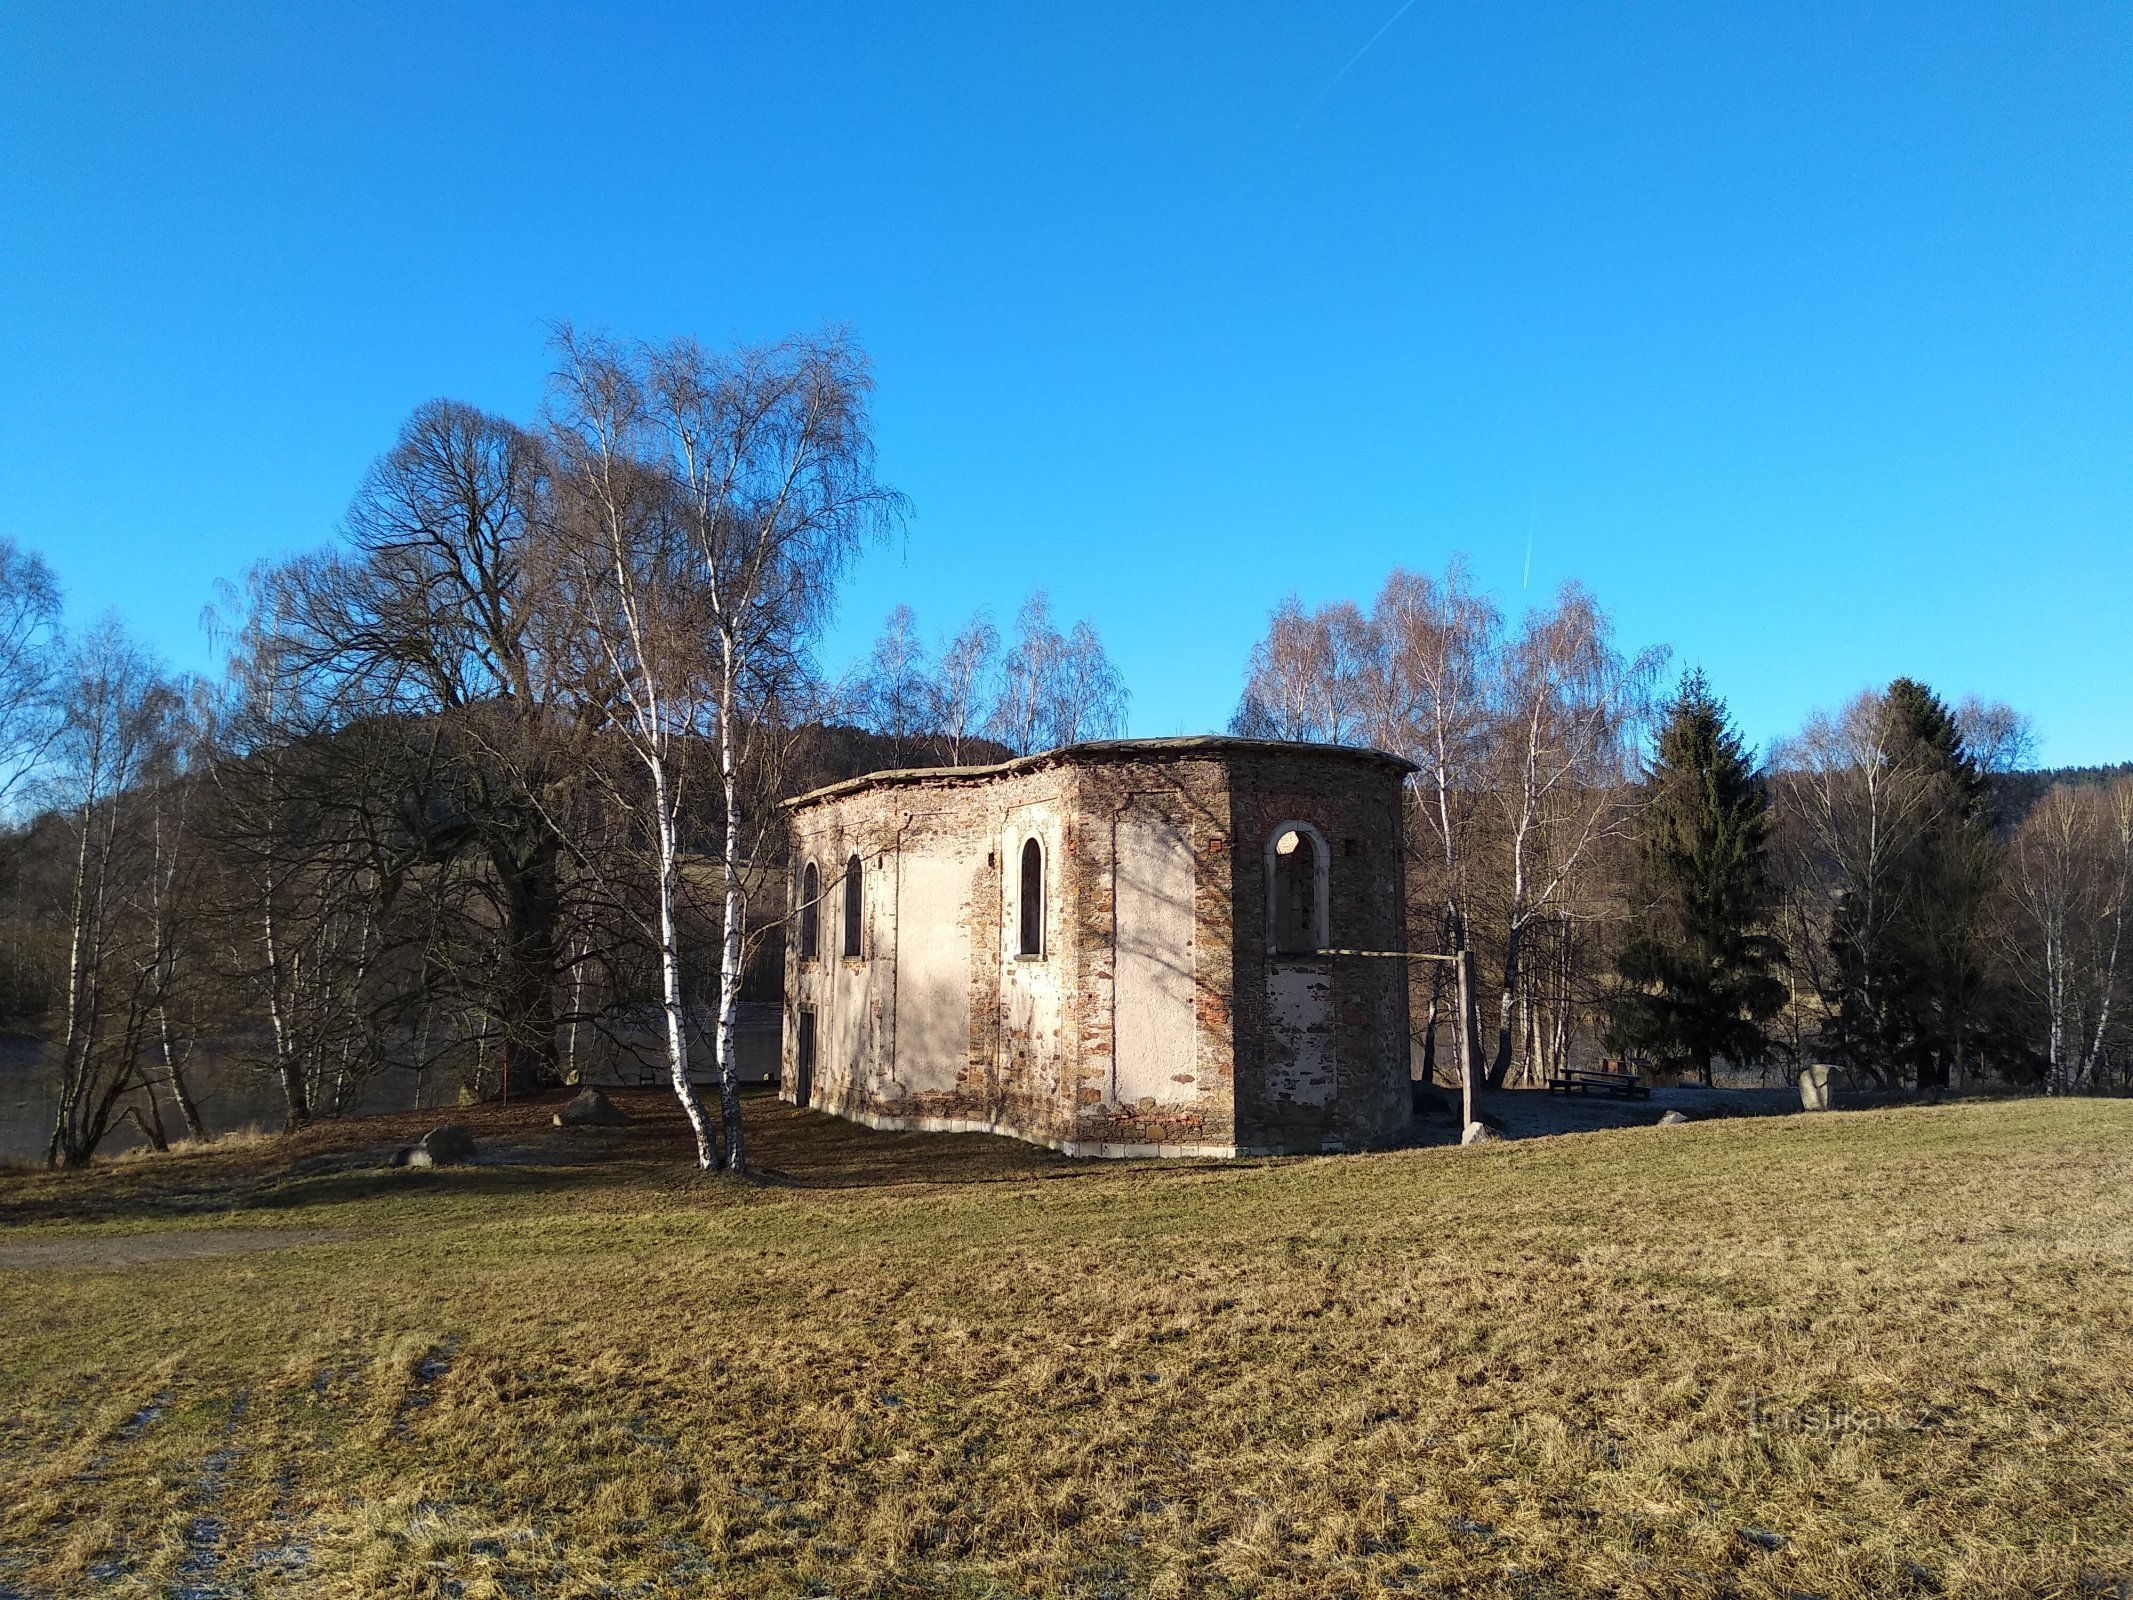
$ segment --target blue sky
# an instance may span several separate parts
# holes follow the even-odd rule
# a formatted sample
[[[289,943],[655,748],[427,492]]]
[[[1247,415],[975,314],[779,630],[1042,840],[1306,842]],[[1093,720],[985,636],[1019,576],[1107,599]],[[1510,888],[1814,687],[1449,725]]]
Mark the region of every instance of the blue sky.
[[[881,469],[916,505],[908,535],[854,570],[827,662],[857,654],[900,599],[935,633],[1045,585],[1063,618],[1091,617],[1127,676],[1136,734],[1219,728],[1233,709],[1245,654],[1281,595],[1366,598],[1395,562],[1433,570],[1462,549],[1509,608],[1579,577],[1614,614],[1625,644],[1665,643],[1705,669],[1757,743],[1895,673],[2007,700],[2035,717],[2048,763],[2133,759],[2133,10],[2121,5],[1535,5],[1332,0],[1319,5],[498,7],[9,5],[0,15],[0,528],[53,560],[78,621],[111,606],[180,666],[207,662],[197,618],[216,578],[329,538],[361,471],[417,402],[446,394],[525,418],[539,402],[548,321],[722,340],[848,322],[876,359]]]

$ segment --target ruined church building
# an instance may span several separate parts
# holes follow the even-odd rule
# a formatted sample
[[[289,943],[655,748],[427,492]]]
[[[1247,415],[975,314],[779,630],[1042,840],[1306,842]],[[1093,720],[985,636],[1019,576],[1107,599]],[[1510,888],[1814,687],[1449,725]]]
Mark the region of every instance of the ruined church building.
[[[1230,1155],[1366,1148],[1398,1140],[1409,1127],[1408,1002],[1401,913],[1403,761],[1377,750],[1219,738],[1089,742],[990,766],[881,772],[828,787],[790,801],[794,849],[781,1096],[881,1128],[1003,1133],[1079,1155]]]

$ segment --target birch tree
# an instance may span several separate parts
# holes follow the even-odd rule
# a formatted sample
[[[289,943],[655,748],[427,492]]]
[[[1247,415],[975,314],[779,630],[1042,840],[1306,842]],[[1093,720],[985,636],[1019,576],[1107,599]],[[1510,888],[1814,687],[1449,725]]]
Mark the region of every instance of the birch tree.
[[[1497,1042],[1487,1075],[1492,1086],[1503,1084],[1511,1070],[1521,965],[1528,933],[1543,918],[1575,914],[1571,903],[1581,875],[1628,823],[1624,801],[1641,727],[1650,714],[1652,685],[1668,654],[1657,647],[1626,658],[1615,648],[1608,620],[1582,586],[1566,583],[1551,606],[1528,613],[1506,651],[1494,732],[1496,781],[1505,859],[1502,963],[1498,994]]]
[[[844,332],[713,352],[688,339],[646,351],[646,386],[663,468],[674,484],[677,515],[695,562],[715,657],[710,709],[722,804],[721,881],[723,897],[716,1048],[725,1167],[735,1173],[747,1170],[733,1024],[743,964],[744,924],[750,876],[767,869],[766,838],[778,819],[752,803],[743,769],[750,761],[751,718],[768,729],[779,719],[764,715],[804,672],[806,651],[826,617],[836,578],[867,537],[885,531],[904,514],[904,500],[876,478],[868,402],[873,380],[864,355]]]
[[[2123,1046],[2133,953],[2128,941],[2128,921],[2133,915],[2133,778],[2121,778],[2108,786],[2058,784],[2050,789],[2018,827],[2009,846],[2000,929],[2007,962],[2039,1014],[2039,1052],[2045,1061],[2047,1089],[2057,1093],[2078,1093],[2106,1086],[2107,1063]]]
[[[1664,651],[1619,652],[1604,614],[1584,591],[1571,585],[1506,639],[1502,615],[1456,559],[1439,579],[1395,569],[1367,614],[1345,601],[1307,612],[1293,596],[1278,606],[1248,664],[1246,689],[1232,730],[1246,735],[1372,744],[1414,761],[1410,875],[1416,922],[1431,929],[1436,955],[1470,955],[1486,945],[1500,964],[1496,1044],[1485,1067],[1491,1084],[1502,1084],[1516,1059],[1562,1061],[1576,1010],[1597,999],[1602,950],[1581,932],[1597,918],[1595,888],[1611,876],[1611,849],[1623,827],[1629,767]],[[1436,1022],[1447,986],[1435,965],[1425,976],[1424,1062],[1434,1064]],[[1462,1038],[1479,1039],[1479,1016],[1462,1017]]]
[[[41,557],[0,536],[0,813],[4,813],[24,783],[33,777],[64,722],[59,692],[61,656],[61,596],[57,581]]]
[[[1028,754],[1047,746],[1052,720],[1048,703],[1068,644],[1052,622],[1049,595],[1041,589],[1029,595],[1017,613],[1014,639],[1002,666],[999,694],[987,730],[1014,755]]]
[[[929,732],[938,707],[937,693],[912,607],[900,604],[890,612],[862,670],[857,695],[863,726],[889,741],[889,759],[892,766],[904,766],[916,743]]]
[[[213,710],[212,809],[199,824],[224,866],[216,918],[222,930],[224,978],[266,1024],[266,1066],[278,1083],[289,1128],[342,1108],[352,1088],[383,1066],[382,1037],[423,1007],[427,979],[453,964],[448,948],[464,939],[462,921],[439,914],[469,889],[451,870],[455,847],[438,850],[428,842],[441,786],[425,778],[443,730],[435,720],[348,715],[335,679],[294,670],[283,615],[291,569],[260,567],[239,588],[226,585],[209,627],[225,654],[225,674]]]
[[[645,468],[651,428],[644,385],[625,352],[606,340],[581,336],[566,327],[555,338],[559,363],[550,388],[563,494],[558,513],[562,566],[587,596],[589,648],[599,657],[594,693],[640,767],[649,792],[648,824],[655,855],[651,940],[658,953],[661,1009],[669,1079],[694,1133],[699,1169],[713,1170],[720,1164],[716,1135],[690,1080],[677,903],[682,863],[680,825],[689,744],[702,733],[706,708],[716,703],[716,676],[703,644],[716,633],[715,622],[696,601],[706,599],[696,555],[670,493],[670,480]],[[740,1147],[729,1131],[737,1171]]]
[[[1349,744],[1365,736],[1364,679],[1385,645],[1353,603],[1342,601],[1308,612],[1294,593],[1281,601],[1270,618],[1266,635],[1255,644],[1248,662],[1245,693],[1231,728],[1238,736]]]
[[[197,814],[200,801],[199,760],[205,741],[205,685],[192,681],[188,704],[180,702],[172,718],[166,769],[137,800],[137,826],[146,826],[149,875],[143,907],[147,929],[148,990],[153,999],[156,1050],[162,1074],[150,1087],[148,1103],[156,1125],[152,1140],[163,1145],[153,1087],[167,1090],[189,1138],[200,1140],[208,1134],[187,1077],[194,1047],[206,1022],[205,973],[198,946],[205,905],[206,852]]]
[[[240,983],[265,1013],[273,1072],[283,1095],[285,1128],[306,1125],[312,1114],[310,1079],[298,1041],[292,994],[297,984],[286,904],[302,855],[290,769],[307,734],[323,731],[301,726],[293,707],[301,701],[305,682],[278,659],[282,638],[273,607],[278,574],[263,566],[249,573],[243,590],[227,583],[209,615],[209,633],[226,651],[226,676],[217,732],[222,751],[212,770],[219,801],[218,832],[236,871],[230,906],[232,961]]]
[[[1470,877],[1475,849],[1473,813],[1482,796],[1491,729],[1491,690],[1501,650],[1502,616],[1492,601],[1476,589],[1464,561],[1454,559],[1439,580],[1397,568],[1389,575],[1372,610],[1372,626],[1381,644],[1361,689],[1370,741],[1415,763],[1419,771],[1410,779],[1414,813],[1425,825],[1409,832],[1409,847],[1426,880],[1434,879],[1442,916],[1435,917],[1440,953],[1470,957],[1474,946]],[[1446,990],[1441,965],[1430,963],[1424,1061],[1434,1065],[1436,1016]],[[1459,1018],[1459,1038],[1479,1039],[1478,1013]],[[1471,1060],[1461,1062],[1462,1081],[1475,1068]]]
[[[1000,642],[998,630],[982,612],[944,646],[934,681],[932,721],[946,761],[952,765],[964,764],[966,746],[981,734],[988,706],[994,698]]]
[[[78,642],[67,661],[64,718],[57,740],[51,795],[68,826],[71,861],[61,905],[66,951],[62,1010],[52,1049],[57,1080],[54,1122],[47,1149],[50,1165],[84,1165],[120,1118],[128,1096],[141,1086],[142,1052],[157,1002],[158,964],[142,952],[141,903],[154,875],[154,863],[142,861],[140,828],[126,814],[135,789],[155,778],[172,753],[180,696],[148,656],[129,640],[115,619],[105,619]]]
[[[1124,730],[1128,693],[1118,670],[1105,651],[1093,624],[1084,618],[1076,622],[1057,661],[1050,696],[1048,743],[1054,746],[1118,737]]]
[[[998,696],[987,730],[1017,755],[1092,739],[1115,737],[1123,730],[1128,695],[1121,676],[1105,651],[1093,625],[1084,619],[1075,624],[1070,634],[1062,634],[1053,621],[1048,593],[1038,589],[1026,599],[1017,616],[1015,636],[1001,670]]]
[[[1934,796],[1907,744],[1901,740],[1878,692],[1858,695],[1835,715],[1819,711],[1777,752],[1774,789],[1780,809],[1794,824],[1781,832],[1803,925],[1790,942],[1796,958],[1811,945],[1819,954],[1843,948],[1844,960],[1815,964],[1814,977],[1826,1008],[1827,1044],[1848,1063],[1886,1078],[1888,1067],[1865,1040],[1890,1032],[1888,988],[1894,981],[1896,925],[1909,886],[1900,867],[1930,822]]]

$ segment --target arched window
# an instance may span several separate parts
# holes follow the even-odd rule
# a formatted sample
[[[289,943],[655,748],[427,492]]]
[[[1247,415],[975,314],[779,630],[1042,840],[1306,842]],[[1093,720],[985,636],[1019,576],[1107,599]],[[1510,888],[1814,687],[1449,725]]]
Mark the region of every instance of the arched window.
[[[818,955],[819,935],[819,875],[817,865],[810,860],[804,867],[801,880],[798,939],[798,955],[803,960],[816,960]]]
[[[862,953],[862,920],[863,904],[860,857],[853,855],[846,864],[843,893],[842,955],[847,958],[859,958]]]
[[[1325,842],[1309,824],[1291,822],[1277,827],[1267,849],[1268,895],[1268,940],[1270,953],[1286,955],[1312,954],[1327,947],[1328,863]]]
[[[1042,846],[1035,837],[1027,840],[1021,853],[1020,868],[1018,955],[1040,957],[1044,952],[1044,867]]]

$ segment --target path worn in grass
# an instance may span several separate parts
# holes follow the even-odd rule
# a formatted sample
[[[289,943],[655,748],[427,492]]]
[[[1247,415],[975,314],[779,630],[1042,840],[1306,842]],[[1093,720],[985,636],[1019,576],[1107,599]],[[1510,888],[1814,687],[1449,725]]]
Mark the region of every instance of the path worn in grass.
[[[10,1240],[0,1237],[0,1270],[40,1268],[124,1268],[337,1242],[352,1236],[345,1231],[321,1228],[263,1228],[229,1227],[210,1232],[185,1229],[161,1229],[137,1233],[68,1235]]]
[[[68,1174],[0,1179],[0,1249],[162,1238],[124,1268],[53,1259],[0,1272],[0,1589],[35,1594],[1683,1594],[2105,1593],[2133,1575],[2133,1104],[2024,1102],[1639,1130],[1485,1148],[1234,1164],[1079,1164],[1000,1140],[879,1135],[753,1100],[758,1150],[777,1180],[754,1187],[688,1176],[676,1118],[641,1096],[649,1125],[594,1139],[539,1132],[548,1106],[474,1112],[478,1138],[514,1142],[518,1164],[419,1175],[346,1169],[333,1150],[412,1137],[376,1124]],[[290,1248],[174,1258],[175,1240],[285,1232]]]

